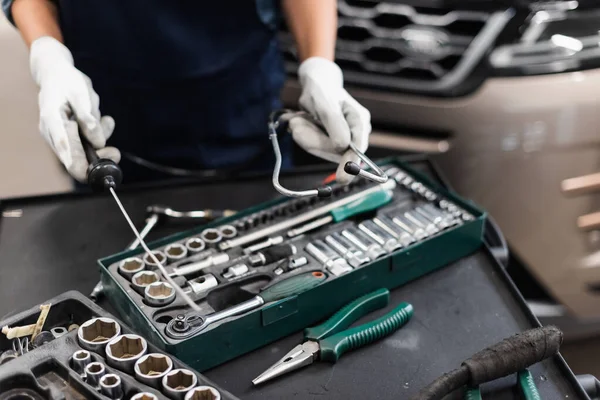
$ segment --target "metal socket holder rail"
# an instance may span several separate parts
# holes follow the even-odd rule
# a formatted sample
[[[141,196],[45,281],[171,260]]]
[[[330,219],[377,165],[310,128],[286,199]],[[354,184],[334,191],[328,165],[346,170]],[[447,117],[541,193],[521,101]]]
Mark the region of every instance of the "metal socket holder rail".
[[[116,289],[109,298],[114,306],[156,342],[193,362],[196,368],[204,369],[212,367],[245,351],[266,344],[265,339],[279,337],[303,328],[315,318],[327,318],[327,298],[351,300],[348,290],[356,297],[362,295],[351,283],[351,276],[368,286],[392,288],[416,278],[474,250],[480,245],[484,218],[479,211],[452,195],[430,185],[399,164],[383,169],[390,179],[382,184],[356,179],[348,186],[333,184],[331,199],[305,198],[271,202],[204,226],[198,230],[182,233],[161,241],[153,250],[163,252],[172,243],[205,242],[207,232],[222,237],[221,241],[198,253],[188,250],[187,258],[166,264],[167,270],[199,308],[191,312],[178,293],[169,305],[150,306],[139,291],[127,290],[135,284],[118,271],[118,263],[127,258],[140,257],[139,251],[130,251],[101,261],[107,286]],[[321,270],[325,275],[324,283],[306,292],[272,301],[261,301],[257,295],[294,277]],[[295,245],[295,254],[266,259],[266,252],[276,253],[276,247]],[[315,315],[303,309],[307,296],[317,296],[319,308]],[[451,224],[458,212],[473,213],[472,224],[461,217],[459,223]],[[423,258],[422,252],[441,255],[422,262],[409,264],[414,257]],[[236,228],[236,236],[229,240],[221,233],[228,225]],[[230,331],[232,320],[244,327],[242,331]],[[248,329],[256,332],[251,337],[240,334]],[[300,320],[289,321],[288,315],[301,315]],[[258,320],[267,322],[260,326],[246,325]],[[246,292],[243,297],[251,301],[241,304],[240,291]],[[407,262],[410,268],[393,267]],[[236,338],[226,344],[223,337]],[[416,222],[407,219],[405,213],[409,214]],[[433,228],[437,233],[425,232]]]
[[[133,332],[120,321],[79,293],[72,291],[49,300],[52,305],[45,324],[45,329],[77,324],[78,328],[72,326],[70,331],[54,339],[50,345],[31,349],[25,357],[17,357],[0,365],[0,387],[7,390],[12,387],[19,388],[18,392],[10,391],[11,397],[38,398],[41,392],[49,400],[62,400],[66,391],[74,397],[94,400],[127,398],[140,400],[163,399],[170,396],[170,392],[163,387],[163,378],[170,372],[176,370],[186,371],[195,384],[186,391],[170,398],[184,399],[189,393],[189,399],[205,398],[202,394],[210,395],[214,398],[232,400],[236,398],[204,377],[176,358],[163,352]],[[37,318],[39,311],[39,305],[0,322],[0,326],[19,326]],[[0,345],[0,352],[7,350]]]

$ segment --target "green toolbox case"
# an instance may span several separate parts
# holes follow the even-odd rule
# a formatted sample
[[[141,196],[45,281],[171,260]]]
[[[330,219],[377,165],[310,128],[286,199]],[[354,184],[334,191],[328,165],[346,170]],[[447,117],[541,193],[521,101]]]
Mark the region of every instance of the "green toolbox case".
[[[123,277],[116,272],[116,265],[124,259],[143,254],[142,248],[127,251],[99,260],[102,281],[106,295],[112,305],[127,323],[157,346],[172,354],[199,371],[204,371],[325,319],[353,299],[380,288],[391,289],[405,284],[474,252],[482,245],[484,225],[486,214],[470,203],[447,191],[397,159],[385,159],[377,163],[387,168],[396,167],[444,199],[456,205],[472,217],[462,223],[369,263],[341,276],[329,276],[324,283],[298,295],[264,305],[259,308],[208,327],[196,335],[185,340],[173,340],[164,334],[165,321],[155,317],[155,309],[136,298],[137,294]],[[188,231],[179,233],[149,244],[150,249],[157,249],[193,236],[208,228],[233,223],[237,220],[292,200],[285,197],[244,210],[234,215]],[[252,279],[261,284],[261,274],[255,274]],[[407,191],[399,183],[394,191]]]

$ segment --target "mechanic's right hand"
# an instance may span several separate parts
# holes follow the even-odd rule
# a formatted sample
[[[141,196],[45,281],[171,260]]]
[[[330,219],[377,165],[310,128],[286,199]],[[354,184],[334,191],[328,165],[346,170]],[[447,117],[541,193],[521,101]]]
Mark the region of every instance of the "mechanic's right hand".
[[[120,161],[120,152],[115,147],[106,147],[106,142],[113,132],[115,123],[112,117],[108,116],[101,117],[99,109],[99,97],[93,89],[91,80],[74,66],[74,62],[71,52],[61,43],[52,37],[40,37],[32,43],[30,53],[30,65],[32,76],[39,86],[40,130],[42,134],[72,177],[85,184],[88,164],[78,132],[78,123],[84,136],[97,151],[99,157],[111,159],[117,163]],[[77,123],[69,118],[72,114],[76,117]]]

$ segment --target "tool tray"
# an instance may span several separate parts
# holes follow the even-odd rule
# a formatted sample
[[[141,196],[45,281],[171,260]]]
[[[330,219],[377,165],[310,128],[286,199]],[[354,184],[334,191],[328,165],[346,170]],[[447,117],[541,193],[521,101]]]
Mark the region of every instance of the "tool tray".
[[[14,339],[9,339],[4,335],[0,335],[0,360],[4,360],[0,367],[0,399],[28,399],[32,400],[43,399],[108,399],[82,378],[81,374],[74,370],[73,357],[74,353],[84,349],[78,344],[77,328],[63,334],[71,324],[79,325],[94,317],[106,317],[114,320],[121,326],[121,335],[134,333],[123,323],[76,291],[69,291],[46,302],[52,304],[42,330],[49,332],[52,328],[59,328],[56,338],[30,350],[15,358],[7,357],[13,350]],[[107,365],[105,356],[91,351],[92,362],[97,361],[105,365],[106,373],[114,373],[121,378],[123,390],[123,399],[129,399],[137,393],[144,392],[152,393],[162,400],[167,398],[161,391],[138,381],[134,376]],[[39,305],[0,322],[0,327],[7,325],[11,327],[34,324],[40,313]],[[173,362],[173,369],[184,368],[194,372],[198,381],[197,386],[206,385],[217,389],[222,399],[237,399],[232,395],[218,387],[202,375],[196,372],[176,358],[170,357]],[[149,343],[146,354],[162,352],[155,346]]]
[[[189,311],[182,299],[177,298],[170,304],[160,307],[151,306],[133,289],[129,279],[118,273],[119,263],[127,258],[144,255],[140,249],[125,252],[100,260],[102,280],[108,300],[128,322],[160,348],[179,357],[198,370],[203,371],[288,335],[325,318],[353,299],[378,288],[395,288],[448,264],[475,251],[482,243],[485,213],[439,186],[395,158],[378,163],[385,169],[396,168],[411,178],[408,182],[399,180],[393,191],[394,197],[390,203],[378,209],[338,223],[334,223],[292,239],[299,252],[293,258],[306,257],[309,264],[278,276],[274,274],[275,264],[250,269],[249,273],[231,280],[224,279],[223,271],[244,261],[242,249],[237,247],[227,250],[231,261],[202,270],[202,274],[212,274],[218,281],[218,286],[192,297],[205,314],[221,311],[256,296],[265,288],[291,276],[312,271],[322,271],[329,275],[324,283],[301,294],[268,304],[238,316],[231,317],[209,326],[193,337],[182,340],[174,340],[165,334],[166,324],[178,315]],[[469,218],[454,226],[354,269],[350,272],[340,276],[332,275],[314,258],[304,250],[308,243],[372,217],[411,209],[428,201],[411,189],[413,183],[419,183],[437,195],[436,203],[443,199],[457,205]],[[321,207],[326,204],[379,185],[358,177],[349,187],[333,185],[333,197],[326,199],[294,199],[284,198],[265,203],[196,229],[173,235],[150,244],[152,250],[163,250],[172,243],[182,243],[209,228],[227,225],[241,226],[240,220],[258,219],[258,225],[237,233],[239,238],[279,222]],[[190,263],[189,258],[170,264],[168,268]],[[281,208],[289,210],[284,214],[280,213]],[[285,236],[287,229],[277,234]]]

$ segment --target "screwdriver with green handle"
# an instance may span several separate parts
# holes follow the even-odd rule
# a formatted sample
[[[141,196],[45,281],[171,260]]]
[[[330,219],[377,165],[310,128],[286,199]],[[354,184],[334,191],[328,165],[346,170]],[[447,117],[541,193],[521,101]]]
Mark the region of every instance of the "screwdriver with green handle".
[[[377,319],[359,326],[347,329],[353,322],[373,311],[387,306],[389,302],[389,291],[385,289],[380,289],[355,300],[345,306],[323,323],[317,326],[305,329],[305,342],[295,347],[276,363],[252,381],[254,385],[258,385],[289,372],[311,364],[317,359],[334,363],[345,353],[374,342],[391,334],[407,323],[413,314],[413,308],[411,304],[404,302],[388,313]]]
[[[315,287],[325,281],[327,275],[319,271],[313,271],[292,276],[276,283],[265,289],[259,294],[253,298],[237,305],[214,313],[203,316],[195,312],[191,312],[185,315],[179,315],[168,323],[166,329],[166,335],[174,339],[185,339],[195,335],[203,330],[208,326],[226,318],[239,315],[257,308],[267,303],[284,299],[299,294]]]

